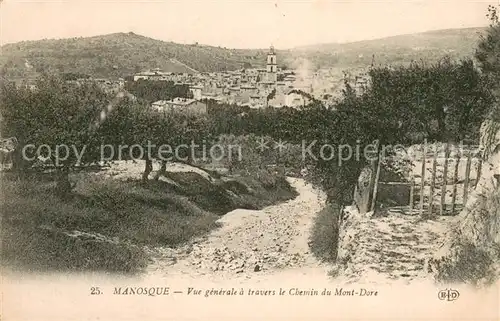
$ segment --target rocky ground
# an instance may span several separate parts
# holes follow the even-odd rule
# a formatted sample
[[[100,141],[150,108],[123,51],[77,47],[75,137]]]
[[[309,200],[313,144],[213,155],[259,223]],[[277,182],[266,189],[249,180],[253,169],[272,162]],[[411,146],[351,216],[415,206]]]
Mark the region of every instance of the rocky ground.
[[[153,250],[154,261],[149,268],[149,273],[168,277],[184,275],[191,278],[208,277],[212,279],[248,279],[272,274],[278,271],[298,271],[310,268],[316,270],[321,268],[326,279],[327,268],[321,265],[310,252],[308,244],[309,235],[314,216],[323,207],[325,200],[325,195],[300,179],[289,178],[290,183],[298,190],[299,196],[293,200],[257,211],[239,209],[226,214],[220,220],[223,226],[208,236],[177,249],[162,248]]]
[[[289,178],[289,183],[300,193],[295,199],[259,210],[238,209],[226,214],[219,219],[222,227],[205,236],[178,248],[147,248],[152,259],[144,277],[190,280],[207,280],[219,283],[223,281],[238,281],[261,282],[294,279],[305,284],[316,281],[321,284],[326,282],[368,284],[392,284],[399,281],[407,284],[413,281],[431,280],[425,269],[426,261],[440,246],[450,222],[451,217],[437,217],[433,220],[422,220],[419,215],[412,215],[407,211],[391,211],[382,217],[361,215],[351,208],[351,213],[341,228],[339,257],[337,266],[322,264],[310,252],[308,241],[315,215],[324,207],[326,195],[301,179]],[[114,166],[107,174],[117,179],[139,176],[142,169],[142,163],[123,162]],[[206,172],[183,164],[172,164],[167,171],[193,171],[208,176]]]
[[[314,216],[322,207],[325,201],[325,195],[299,179],[288,179],[300,194],[296,199],[257,211],[239,209],[229,213],[221,218],[222,227],[208,236],[177,249],[163,248],[151,250],[153,260],[148,269],[148,275],[155,278],[194,280],[204,280],[217,283],[228,281],[269,282],[290,282],[309,284],[345,283],[368,284],[393,284],[399,282],[407,284],[413,281],[431,281],[425,269],[426,261],[442,244],[444,233],[449,223],[450,217],[439,217],[434,220],[422,220],[416,215],[412,216],[401,213],[392,213],[384,217],[372,217],[360,215],[353,211],[342,227],[338,265],[334,266],[320,263],[310,252],[308,240]]]
[[[451,217],[441,216],[431,220],[422,220],[419,216],[393,212],[384,217],[371,217],[367,215],[361,215],[351,207],[348,216],[343,224],[340,236],[339,267],[339,278],[347,282],[386,284],[398,282],[408,284],[413,281],[421,281],[430,277],[426,270],[427,261],[443,242],[448,227],[452,219]]]
[[[341,228],[339,258],[337,267],[320,263],[310,252],[308,241],[314,217],[324,206],[326,198],[324,193],[314,188],[301,179],[289,178],[291,184],[300,194],[291,201],[267,207],[261,210],[250,210],[238,209],[228,213],[220,218],[221,228],[202,238],[194,240],[188,244],[178,248],[161,248],[147,249],[152,258],[151,263],[147,269],[146,277],[194,280],[208,280],[216,282],[235,280],[252,282],[273,281],[289,278],[301,279],[306,283],[313,279],[321,283],[325,282],[369,284],[390,284],[400,281],[407,284],[413,281],[431,280],[425,270],[426,261],[440,246],[450,222],[451,217],[437,217],[433,220],[423,220],[417,215],[409,215],[408,211],[387,213],[382,217],[371,217],[357,214],[354,210]],[[114,167],[111,176],[122,179],[139,175],[143,164],[124,163]],[[169,166],[168,171],[198,171],[207,176],[207,172],[185,165]]]

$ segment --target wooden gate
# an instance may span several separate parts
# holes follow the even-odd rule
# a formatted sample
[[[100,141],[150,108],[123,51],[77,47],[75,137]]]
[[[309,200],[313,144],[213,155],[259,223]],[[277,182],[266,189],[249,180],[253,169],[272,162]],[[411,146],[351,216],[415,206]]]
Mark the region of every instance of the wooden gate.
[[[480,150],[476,147],[467,147],[458,148],[454,145],[449,144],[435,145],[430,146],[422,145],[421,157],[414,159],[414,169],[410,178],[411,187],[409,210],[417,210],[419,214],[427,216],[440,215],[456,215],[465,206],[471,188],[477,184],[481,172],[482,162]]]
[[[390,209],[412,215],[419,214],[423,216],[444,215],[457,215],[466,203],[470,190],[476,185],[481,172],[482,160],[479,149],[475,147],[459,147],[449,144],[432,145],[423,144],[420,149],[412,158],[410,174],[406,182],[380,182],[381,163],[377,160],[372,162],[371,166],[367,167],[370,176],[369,180],[359,180],[355,189],[354,202],[361,214],[362,213],[379,210],[387,204],[382,204],[380,192],[392,194],[397,201]]]

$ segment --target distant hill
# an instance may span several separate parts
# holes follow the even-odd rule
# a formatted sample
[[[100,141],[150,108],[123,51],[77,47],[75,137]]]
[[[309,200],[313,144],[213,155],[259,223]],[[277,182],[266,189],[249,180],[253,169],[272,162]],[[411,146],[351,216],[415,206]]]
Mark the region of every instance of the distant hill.
[[[389,37],[380,39],[338,44],[320,44],[295,48],[290,52],[292,57],[297,58],[307,57],[316,67],[332,66],[349,67],[370,65],[375,54],[375,63],[384,65],[391,64],[409,63],[414,60],[424,59],[430,61],[434,61],[446,55],[452,58],[457,59],[473,55],[481,34],[487,29],[484,28],[466,28],[462,29],[449,29]]]
[[[266,50],[236,50],[200,45],[185,45],[157,40],[131,33],[117,33],[94,37],[51,40],[27,41],[11,44],[7,44],[1,47],[0,68],[2,75],[8,78],[14,78],[30,76],[42,72],[69,72],[87,74],[97,77],[122,77],[143,70],[153,68],[160,68],[166,71],[175,72],[212,71],[217,71],[237,69],[245,66],[262,66],[265,62]]]
[[[131,33],[116,33],[102,36],[53,40],[26,41],[2,46],[0,60],[0,74],[7,78],[16,78],[33,77],[42,72],[67,72],[87,74],[96,77],[123,77],[145,69],[158,68],[173,72],[215,71],[232,70],[245,67],[264,67],[267,49],[230,49],[212,46],[179,44],[157,40]],[[424,59],[434,61],[445,55],[458,58],[472,55],[480,34],[485,28],[466,28],[435,31],[341,44],[323,44],[278,51],[278,61],[294,69],[307,60],[308,68],[333,67],[339,69],[370,65],[374,53],[376,64],[389,64],[408,63],[413,60]]]

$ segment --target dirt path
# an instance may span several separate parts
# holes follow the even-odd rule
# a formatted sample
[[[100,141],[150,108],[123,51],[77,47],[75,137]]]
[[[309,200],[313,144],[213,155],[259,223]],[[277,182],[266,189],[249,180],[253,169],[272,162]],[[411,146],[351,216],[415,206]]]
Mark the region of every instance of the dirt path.
[[[266,280],[270,278],[274,280],[280,276],[289,276],[306,275],[309,280],[314,275],[326,280],[328,268],[317,261],[309,251],[308,240],[314,216],[325,204],[325,195],[301,179],[289,178],[289,181],[299,194],[295,199],[284,203],[268,207],[262,210],[248,210],[238,209],[224,215],[220,220],[222,227],[209,235],[179,249],[160,249],[161,254],[156,257],[148,270],[148,274],[158,277],[218,280]]]
[[[338,278],[339,282],[383,284],[392,284],[399,282],[406,284],[416,281],[420,282],[429,279],[430,275],[425,272],[425,261],[439,248],[452,217],[440,216],[432,220],[422,220],[419,215],[412,216],[399,213],[391,213],[388,217],[369,218],[359,215],[351,206],[352,214],[349,222],[343,228],[340,243],[342,249],[340,253],[340,261],[345,261],[345,269]]]

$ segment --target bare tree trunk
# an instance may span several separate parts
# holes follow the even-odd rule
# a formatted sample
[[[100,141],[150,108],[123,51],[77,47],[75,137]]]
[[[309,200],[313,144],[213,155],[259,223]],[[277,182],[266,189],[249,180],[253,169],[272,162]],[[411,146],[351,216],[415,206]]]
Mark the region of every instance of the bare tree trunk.
[[[69,180],[69,169],[66,165],[58,170],[56,181],[56,194],[64,198],[67,198],[71,193],[74,186],[72,186]]]
[[[26,162],[22,154],[22,148],[19,147],[22,145],[18,145],[16,149],[13,152],[11,158],[12,156],[12,169],[17,175],[19,179],[24,179],[26,172],[25,174],[26,168]]]
[[[152,160],[150,159],[145,159],[145,168],[144,172],[142,176],[142,182],[145,183],[148,181],[149,174],[152,172],[153,168],[152,164]]]
[[[167,163],[166,161],[162,161],[161,166],[159,170],[154,177],[154,180],[157,181],[158,181],[161,176],[166,174],[166,167]]]

